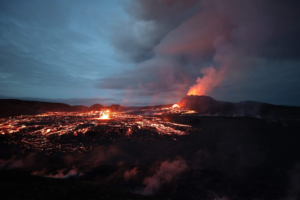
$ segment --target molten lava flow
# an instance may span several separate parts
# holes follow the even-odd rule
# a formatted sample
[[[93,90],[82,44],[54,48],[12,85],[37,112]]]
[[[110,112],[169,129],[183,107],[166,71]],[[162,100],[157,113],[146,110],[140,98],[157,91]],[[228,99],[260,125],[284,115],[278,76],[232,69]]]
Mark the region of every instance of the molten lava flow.
[[[180,106],[176,104],[175,104],[171,107],[174,108],[180,108]]]
[[[125,135],[128,136],[132,135],[132,131],[130,127],[127,132],[126,131]]]
[[[136,115],[131,115],[124,112],[114,112],[105,110],[82,113],[83,112],[51,112],[35,115],[26,115],[7,118],[0,118],[0,135],[7,135],[7,144],[15,145],[16,141],[16,136],[23,139],[17,142],[27,149],[34,151],[44,152],[48,155],[57,152],[66,152],[70,153],[87,152],[92,151],[91,143],[100,144],[112,144],[118,141],[123,141],[125,135],[127,139],[131,138],[146,141],[151,139],[155,139],[157,135],[165,135],[172,139],[177,140],[177,136],[186,135],[197,130],[188,125],[173,123],[154,116],[158,113],[165,114],[175,114],[179,115],[184,114],[192,114],[196,112],[185,108],[177,108],[175,109],[171,106],[169,107],[142,109],[141,111],[153,114],[148,116]],[[74,141],[82,141],[81,137],[88,132],[93,133],[99,133],[99,137],[93,138],[90,142],[88,138],[86,143],[80,143],[80,146],[76,145]],[[66,133],[68,139],[60,137]],[[78,140],[75,136],[80,136]]]
[[[102,111],[101,110],[100,115],[99,119],[110,119],[109,116],[109,111],[107,110],[106,112]]]

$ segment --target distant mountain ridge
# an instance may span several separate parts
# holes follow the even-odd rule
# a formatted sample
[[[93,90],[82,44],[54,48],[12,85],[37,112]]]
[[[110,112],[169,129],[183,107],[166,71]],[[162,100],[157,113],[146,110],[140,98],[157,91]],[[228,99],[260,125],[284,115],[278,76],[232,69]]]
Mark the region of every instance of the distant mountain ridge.
[[[238,103],[234,103],[219,101],[207,96],[198,96],[193,95],[189,96],[185,96],[178,104],[180,107],[187,108],[197,111],[200,115],[232,116],[247,116],[252,117],[275,118],[300,119],[300,107],[285,106],[281,106],[252,101],[243,101]],[[28,115],[46,112],[82,112],[97,111],[107,109],[114,112],[118,112],[133,109],[150,109],[166,107],[170,107],[172,105],[164,105],[140,107],[124,107],[120,105],[113,105],[106,107],[100,104],[95,104],[89,107],[80,105],[73,106],[62,103],[53,103],[34,101],[30,101],[10,99],[0,99],[0,117],[5,117],[17,115]]]
[[[19,115],[29,115],[42,113],[47,112],[79,112],[98,111],[104,109],[108,109],[112,111],[123,111],[127,109],[122,106],[118,105],[113,105],[109,107],[106,107],[99,104],[95,104],[89,107],[81,105],[77,105],[73,106],[67,104],[61,103],[52,103],[48,102],[30,101],[23,100],[9,99],[0,99],[0,117],[5,117]]]

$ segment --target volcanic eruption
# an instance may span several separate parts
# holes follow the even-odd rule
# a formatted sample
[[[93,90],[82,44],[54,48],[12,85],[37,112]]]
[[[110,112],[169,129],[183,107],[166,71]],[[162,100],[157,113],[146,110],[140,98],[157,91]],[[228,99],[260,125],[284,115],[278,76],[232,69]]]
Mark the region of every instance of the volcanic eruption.
[[[0,99],[0,117],[0,199],[106,199],[231,200],[300,200],[300,108],[295,106],[300,105],[300,60],[300,0],[115,0],[111,1],[49,0],[1,0],[0,8]]]
[[[180,106],[176,104],[175,104],[171,107],[174,108],[180,108]]]
[[[100,119],[109,119],[110,117],[109,116],[109,112],[110,114],[109,110],[103,111],[104,110],[100,111],[99,118]]]

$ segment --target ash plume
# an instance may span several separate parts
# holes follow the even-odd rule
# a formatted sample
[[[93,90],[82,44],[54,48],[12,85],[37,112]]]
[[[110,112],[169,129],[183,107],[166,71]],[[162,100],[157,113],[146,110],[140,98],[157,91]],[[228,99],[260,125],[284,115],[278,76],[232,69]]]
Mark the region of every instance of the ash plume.
[[[112,39],[117,51],[137,66],[135,69],[126,70],[121,74],[101,80],[100,88],[113,89],[126,89],[130,87],[132,95],[163,97],[179,98],[186,94],[206,95],[213,94],[217,90],[236,90],[232,86],[240,83],[245,84],[239,88],[245,87],[255,75],[247,76],[253,70],[260,66],[266,66],[266,63],[282,63],[290,61],[299,61],[299,41],[300,26],[296,19],[300,17],[299,9],[300,5],[299,1],[290,0],[286,1],[272,0],[231,0],[227,1],[217,0],[131,0],[125,7],[129,14],[129,20],[121,22],[124,31],[114,31]],[[271,71],[272,67],[266,69]]]

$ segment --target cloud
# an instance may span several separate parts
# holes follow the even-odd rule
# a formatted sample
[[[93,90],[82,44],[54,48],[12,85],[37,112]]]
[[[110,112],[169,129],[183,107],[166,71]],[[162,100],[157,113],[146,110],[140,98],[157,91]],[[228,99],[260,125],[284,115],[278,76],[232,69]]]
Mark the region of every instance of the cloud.
[[[300,26],[294,19],[299,18],[300,3],[294,0],[284,1],[235,0],[224,1],[218,0],[209,1],[205,0],[190,0],[186,1],[170,0],[151,1],[147,0],[131,0],[131,3],[127,4],[126,9],[132,11],[129,19],[130,23],[122,33],[118,33],[112,37],[115,47],[120,54],[132,60],[136,64],[136,68],[129,71],[124,71],[112,77],[101,80],[99,87],[119,90],[129,86],[136,90],[136,95],[143,94],[147,96],[163,93],[173,97],[172,93],[176,92],[178,96],[184,96],[192,86],[198,95],[211,94],[226,98],[226,93],[236,95],[236,91],[224,86],[229,82],[235,85],[240,85],[242,91],[238,92],[248,93],[252,100],[263,98],[270,102],[275,100],[269,97],[265,93],[257,94],[249,90],[243,83],[243,77],[252,82],[262,81],[262,87],[255,87],[259,89],[269,90],[269,86],[263,84],[266,79],[262,80],[250,71],[262,66],[262,59],[266,62],[278,63],[282,69],[287,67],[286,62],[294,61],[298,67],[292,73],[299,74],[299,48],[300,41],[298,37],[300,30]],[[287,89],[296,83],[288,83],[280,79],[281,73],[274,73],[274,77],[278,77],[278,81],[282,83],[282,87]],[[290,101],[292,97],[281,97],[279,101]],[[271,65],[267,70],[271,73],[276,71]],[[210,80],[209,89],[204,89],[208,84],[206,80]],[[289,74],[293,79],[298,76]],[[238,98],[231,98],[232,102]],[[223,95],[217,94],[220,90]],[[206,73],[209,71],[214,73]]]
[[[198,89],[198,94],[207,94],[232,101],[261,99],[271,103],[296,105],[299,101],[300,97],[294,94],[299,88],[298,77],[300,72],[299,67],[300,26],[295,19],[299,18],[300,3],[295,0],[268,0],[264,1],[254,0],[229,0],[225,3],[221,0],[135,0],[123,1],[121,5],[119,0],[105,1],[93,1],[88,4],[77,0],[42,2],[35,0],[29,0],[25,2],[2,0],[0,4],[0,85],[0,95],[5,96],[19,97],[80,99],[87,98],[108,98],[112,96],[120,103],[130,89],[133,98],[149,103],[156,102],[176,102],[186,95],[192,86],[204,87],[197,80],[215,79],[204,72],[213,67],[219,79],[211,85],[209,90]],[[274,98],[278,92],[268,83],[269,79],[275,79],[287,94]],[[265,77],[260,76],[257,68],[268,67]],[[278,64],[282,70],[277,70]]]
[[[120,65],[112,47],[107,41],[106,36],[102,29],[106,29],[110,26],[110,22],[113,18],[106,18],[107,14],[112,14],[120,8],[115,5],[117,1],[104,2],[94,1],[87,4],[80,1],[63,1],[54,0],[50,2],[43,2],[35,0],[31,0],[24,2],[16,0],[12,1],[5,0],[0,2],[0,64],[0,83],[1,85],[0,94],[7,96],[46,98],[93,98],[107,95],[105,90],[99,91],[95,86],[99,78],[113,74],[112,69],[116,68]]]

